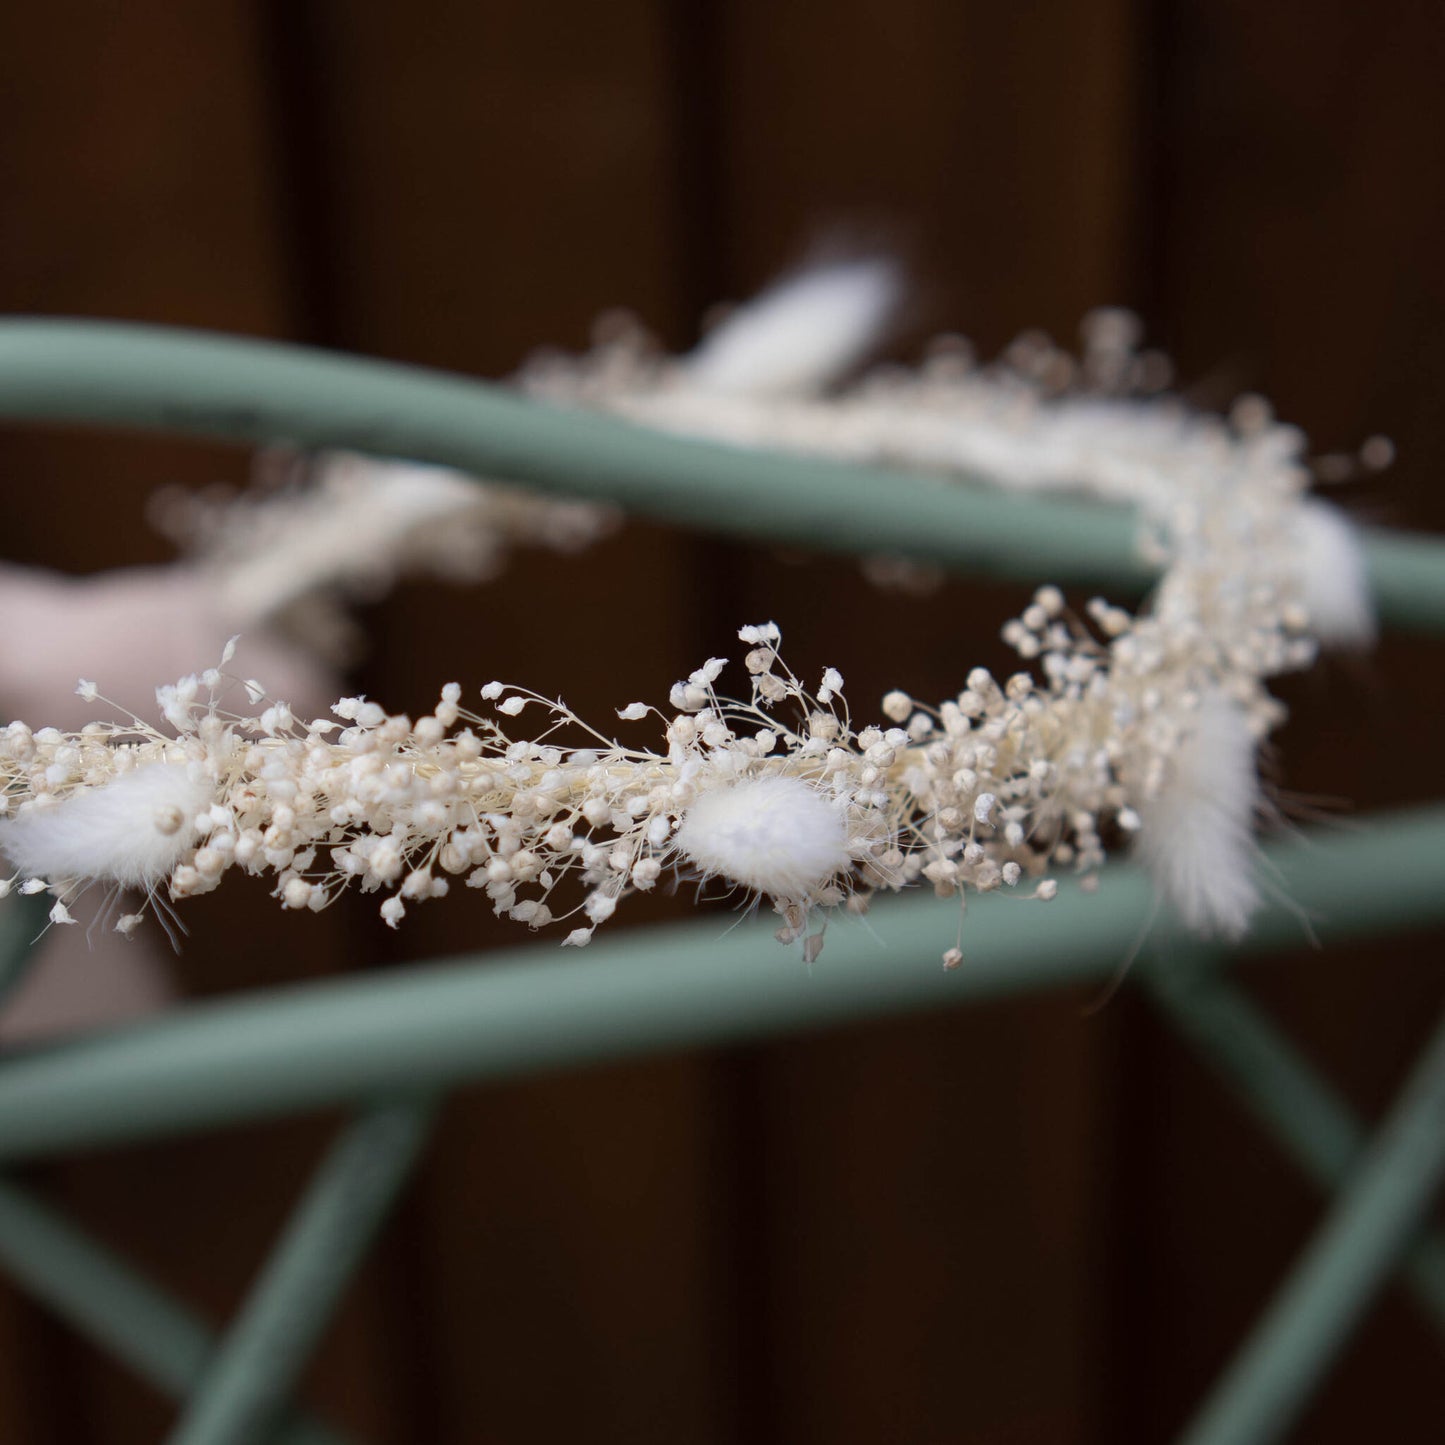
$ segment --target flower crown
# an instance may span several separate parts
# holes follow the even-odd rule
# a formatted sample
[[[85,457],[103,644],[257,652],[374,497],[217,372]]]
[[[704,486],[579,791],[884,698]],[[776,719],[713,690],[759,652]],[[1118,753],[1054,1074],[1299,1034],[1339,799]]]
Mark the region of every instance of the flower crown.
[[[565,944],[584,945],[624,898],[675,872],[741,887],[769,900],[782,918],[778,936],[816,958],[831,911],[865,912],[870,894],[925,882],[943,896],[1021,888],[1044,902],[1065,870],[1091,878],[1113,848],[1129,841],[1185,923],[1202,934],[1240,937],[1258,900],[1252,831],[1262,804],[1257,747],[1285,716],[1266,679],[1312,663],[1318,643],[1362,644],[1373,632],[1362,558],[1342,514],[1312,497],[1301,435],[1251,398],[1220,419],[1160,392],[1162,362],[1137,350],[1133,320],[1115,311],[1092,317],[1078,362],[1035,336],[984,368],[957,342],[942,343],[918,370],[878,372],[843,390],[829,385],[876,332],[893,280],[876,266],[818,272],[758,301],[687,358],[669,358],[617,327],[587,358],[538,360],[519,379],[535,395],[714,440],[863,460],[1021,489],[1076,490],[1138,509],[1141,544],[1160,581],[1138,615],[1095,597],[1076,610],[1050,585],[1002,629],[1022,667],[1004,679],[975,667],[958,694],[935,705],[890,691],[875,722],[855,720],[834,667],[810,688],[785,663],[774,623],[742,628],[747,689],[739,699],[717,689],[726,664],[715,657],[671,689],[666,709],[631,702],[617,719],[651,731],[652,746],[627,743],[537,693],[490,682],[471,698],[450,682],[429,715],[413,720],[362,698],[341,698],[329,717],[306,722],[247,680],[245,712],[225,710],[233,643],[215,668],[156,692],[170,735],[129,714],[70,733],[13,722],[0,735],[0,846],[17,870],[0,891],[51,892],[58,924],[86,884],[139,891],[166,923],[171,901],[212,890],[232,870],[268,875],[284,908],[319,910],[347,885],[385,893],[380,913],[395,927],[413,903],[445,895],[454,879],[485,891],[497,912],[534,928],[570,921]],[[525,738],[507,731],[523,713],[542,720]],[[145,905],[115,921],[123,934],[140,925]]]

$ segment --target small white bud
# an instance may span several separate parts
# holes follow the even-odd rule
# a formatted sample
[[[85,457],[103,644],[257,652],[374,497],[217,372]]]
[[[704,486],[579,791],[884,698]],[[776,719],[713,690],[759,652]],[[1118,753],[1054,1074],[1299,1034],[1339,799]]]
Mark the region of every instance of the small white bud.
[[[603,922],[612,916],[616,908],[616,898],[608,894],[597,892],[589,896],[584,905],[584,911],[594,924]]]
[[[289,909],[298,910],[306,908],[309,904],[312,892],[312,885],[299,877],[288,880],[283,891],[283,905]]]
[[[913,708],[913,699],[906,693],[895,689],[884,696],[882,703],[882,710],[889,719],[897,723],[902,723],[907,720]]]

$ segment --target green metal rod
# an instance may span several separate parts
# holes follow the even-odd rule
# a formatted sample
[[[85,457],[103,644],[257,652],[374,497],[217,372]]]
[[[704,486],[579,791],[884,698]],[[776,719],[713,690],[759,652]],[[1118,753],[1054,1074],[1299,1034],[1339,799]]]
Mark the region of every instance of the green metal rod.
[[[501,387],[434,371],[269,342],[163,328],[67,320],[0,321],[0,417],[160,431],[245,443],[338,447],[450,465],[477,474],[619,504],[636,515],[770,543],[788,542],[813,549],[902,553],[956,569],[1034,581],[1106,583],[1137,591],[1153,576],[1136,552],[1134,519],[1123,509],[1068,498],[1020,496],[914,474],[735,448],[667,435],[601,416],[548,408]],[[1435,631],[1445,627],[1445,543],[1381,531],[1368,535],[1368,558],[1381,615],[1396,624]]]
[[[1218,976],[1209,964],[1196,968],[1179,959],[1164,967],[1149,964],[1139,975],[1182,1033],[1226,1076],[1240,1097],[1281,1142],[1297,1163],[1319,1184],[1331,1190],[1343,1182],[1367,1145],[1367,1134],[1338,1095],[1320,1079],[1288,1041],[1232,982]],[[1419,1305],[1441,1331],[1445,1331],[1445,1238],[1426,1230],[1405,1255],[1405,1280]]]
[[[718,919],[618,934],[569,957],[554,948],[511,950],[476,959],[298,985],[236,1000],[201,1004],[106,1035],[63,1041],[0,1066],[0,1158],[10,1159],[295,1111],[395,1090],[507,1077],[933,1008],[1109,975],[1136,945],[1152,909],[1152,887],[1139,869],[1122,866],[1107,871],[1095,896],[1066,888],[1048,905],[993,894],[971,902],[965,932],[967,962],[950,974],[937,961],[958,927],[957,903],[915,896],[875,907],[870,927],[833,925],[822,957],[810,972],[761,925],[728,929]],[[1346,833],[1314,833],[1265,850],[1283,891],[1313,918],[1321,937],[1383,935],[1445,916],[1438,861],[1445,852],[1445,807],[1377,816]],[[1303,930],[1295,910],[1278,903],[1260,912],[1249,945],[1260,950],[1300,944]]]
[[[171,1445],[255,1445],[267,1439],[351,1277],[427,1140],[435,1110],[431,1098],[415,1097],[375,1105],[349,1124],[318,1170],[236,1320],[210,1362],[170,1440]]]
[[[39,954],[33,945],[45,927],[50,900],[46,895],[29,896],[13,895],[0,902],[0,1007],[23,982]]]
[[[469,472],[618,504],[640,516],[776,543],[791,542],[822,550],[903,552],[954,565],[1032,578],[1148,581],[1149,573],[1134,552],[1134,524],[1128,512],[1065,500],[1018,498],[916,475],[870,470],[798,457],[764,454],[671,436],[600,415],[547,407],[506,388],[439,372],[282,344],[164,328],[61,320],[0,322],[0,418],[121,426],[261,445],[282,442],[340,448],[452,465]]]
[[[1366,559],[1376,603],[1382,622],[1401,629],[1431,634],[1445,632],[1445,539],[1397,530],[1365,528],[1363,532]]]
[[[1433,1195],[1445,1173],[1445,1022],[1444,1018],[1346,1189],[1182,1440],[1181,1445],[1264,1445],[1280,1439],[1296,1420],[1314,1388],[1345,1343],[1355,1323],[1425,1217]]]
[[[188,1394],[201,1376],[214,1345],[208,1330],[190,1313],[16,1185],[0,1179],[0,1259],[12,1279],[162,1391],[177,1398]],[[345,1438],[322,1424],[295,1416],[272,1437],[276,1445],[346,1445]]]

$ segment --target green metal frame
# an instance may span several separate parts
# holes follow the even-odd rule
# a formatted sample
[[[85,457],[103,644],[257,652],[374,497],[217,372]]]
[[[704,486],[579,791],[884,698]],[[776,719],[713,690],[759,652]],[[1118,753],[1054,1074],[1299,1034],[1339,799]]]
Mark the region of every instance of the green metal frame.
[[[780,1034],[1108,976],[1149,926],[1151,889],[1136,868],[1108,868],[1097,896],[1064,888],[1054,904],[1022,910],[992,896],[970,906],[967,964],[951,974],[939,969],[937,942],[956,927],[956,905],[918,897],[877,906],[869,929],[834,927],[825,963],[811,977],[787,965],[762,926],[722,935],[713,921],[613,935],[572,961],[536,947],[374,974],[182,1008],[162,1018],[0,1059],[0,1163],[347,1102],[360,1110],[322,1163],[236,1319],[218,1340],[184,1310],[14,1184],[0,1181],[0,1259],[17,1281],[184,1404],[174,1445],[227,1445],[263,1441],[341,1445],[336,1432],[288,1411],[288,1398],[345,1284],[422,1149],[438,1099],[451,1086],[687,1046]],[[846,551],[891,550],[998,576],[1145,585],[1127,514],[1073,500],[1020,498],[931,479],[684,441],[594,416],[551,411],[498,388],[446,375],[277,344],[68,320],[0,322],[0,417],[158,430],[257,444],[285,442],[410,457],[622,505],[633,513],[728,533]],[[1186,1445],[1249,1445],[1282,1439],[1382,1281],[1397,1268],[1429,1322],[1445,1333],[1445,1241],[1425,1228],[1426,1209],[1445,1169],[1445,1021],[1373,1138],[1222,971],[1226,958],[1160,926],[1134,975],[1322,1188],[1338,1190],[1327,1218],[1184,1438]],[[1445,919],[1437,859],[1445,853],[1445,806],[1368,819],[1369,836],[1309,835],[1265,849],[1292,906],[1266,909],[1243,951],[1263,952],[1301,941],[1300,909],[1322,939],[1378,935]],[[1381,616],[1396,627],[1445,632],[1445,545],[1378,530],[1366,542]],[[11,899],[0,914],[0,1000],[22,976],[40,917],[32,899]]]

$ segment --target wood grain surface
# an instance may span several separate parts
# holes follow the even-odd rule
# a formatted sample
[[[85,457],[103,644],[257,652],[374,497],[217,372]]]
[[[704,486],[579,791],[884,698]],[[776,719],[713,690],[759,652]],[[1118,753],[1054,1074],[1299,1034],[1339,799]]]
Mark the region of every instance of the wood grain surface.
[[[1206,402],[1258,386],[1328,451],[1386,431],[1399,443],[1398,467],[1339,496],[1360,514],[1408,527],[1445,528],[1444,9],[1400,0],[1237,1],[703,0],[405,5],[378,1],[56,3],[0,15],[0,311],[138,318],[289,338],[501,377],[541,343],[581,347],[599,310],[627,304],[673,345],[687,345],[709,303],[741,296],[819,244],[897,249],[917,280],[899,354],[934,330],[961,329],[991,350],[1028,325],[1067,337],[1090,305],[1132,303]],[[308,1374],[308,1399],[362,1438],[386,1445],[507,1445],[556,1440],[822,1445],[888,1441],[1079,1445],[1164,1441],[1182,1423],[1320,1214],[1320,1199],[1200,1064],[1127,989],[1098,1011],[1076,993],[458,1094],[416,1181]],[[860,701],[898,685],[942,697],[969,665],[1003,658],[996,630],[1023,593],[956,580],[928,599],[873,592],[843,560],[754,550],[637,523],[580,558],[525,553],[485,588],[409,585],[364,616],[370,646],[353,682],[397,709],[422,707],[443,681],[509,678],[594,713],[661,692],[750,621],[777,618],[798,666],[838,665]],[[308,1120],[78,1158],[26,1178],[216,1323],[232,1309],[337,1120]],[[1292,811],[1335,815],[1443,792],[1441,645],[1392,637],[1374,654],[1291,680],[1277,770]],[[0,434],[7,558],[80,573],[167,557],[142,508],[156,485],[242,479],[247,458],[199,445],[9,427]],[[1380,1113],[1444,994],[1441,937],[1271,960],[1251,975],[1254,992],[1369,1117]],[[191,998],[516,939],[467,889],[386,934],[362,902],[292,918],[243,883],[196,902],[175,988]],[[0,1283],[0,1440],[35,1445],[138,1445],[162,1438],[173,1407]],[[1296,1437],[1311,1442],[1438,1439],[1439,1341],[1394,1292],[1373,1312]],[[637,902],[635,917],[678,917],[687,899]]]

